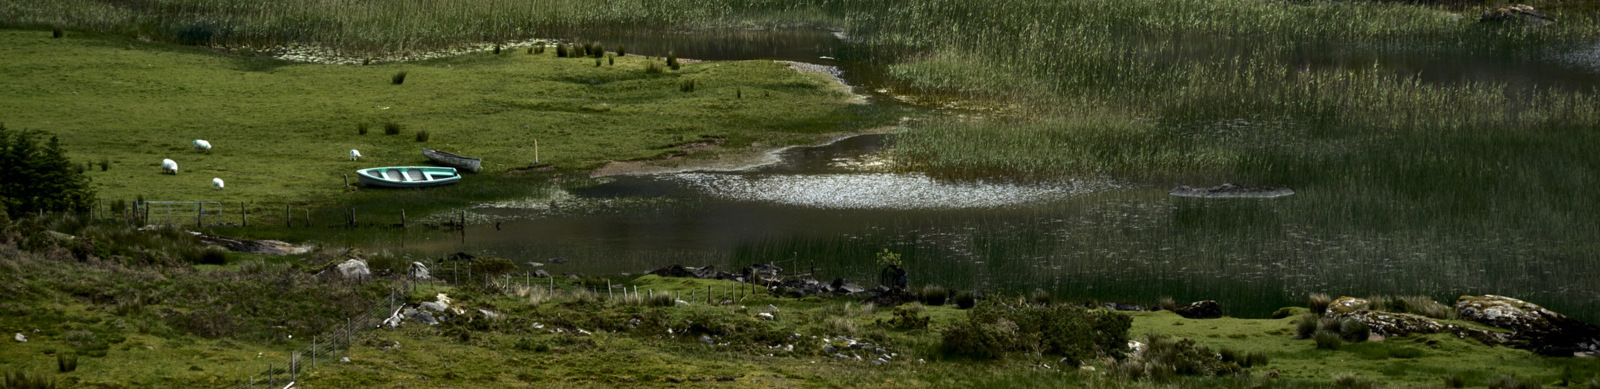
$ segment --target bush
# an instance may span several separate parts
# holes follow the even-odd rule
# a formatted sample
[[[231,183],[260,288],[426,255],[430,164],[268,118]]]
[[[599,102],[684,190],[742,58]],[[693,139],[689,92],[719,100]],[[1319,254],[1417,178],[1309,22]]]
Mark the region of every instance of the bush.
[[[406,78],[408,72],[400,71],[393,75],[391,81],[393,85],[402,85]]]
[[[1370,327],[1365,323],[1352,318],[1345,318],[1340,324],[1337,331],[1342,339],[1348,342],[1354,343],[1367,341],[1371,334]]]
[[[1325,313],[1332,301],[1330,297],[1326,294],[1320,293],[1316,293],[1309,296],[1309,307],[1314,314],[1321,315]]]
[[[52,26],[52,38],[60,39],[64,37],[64,31],[61,27],[57,26]]]
[[[386,122],[384,125],[384,131],[385,135],[395,135],[399,134],[401,130],[401,126],[397,123],[393,122]]]
[[[669,51],[667,58],[667,66],[675,71],[680,69],[680,65],[678,61],[677,57],[673,51]]]
[[[63,353],[61,354],[57,354],[58,372],[64,373],[76,371],[78,363],[78,359],[77,354]]]
[[[427,142],[430,138],[429,133],[425,130],[421,130],[416,133],[415,138],[417,142]]]
[[[1315,332],[1319,326],[1320,318],[1315,314],[1307,313],[1302,315],[1296,322],[1296,337],[1299,339],[1306,339],[1311,337]]]
[[[943,306],[949,297],[949,291],[943,287],[934,285],[928,285],[923,287],[921,294],[921,299],[924,304],[931,306]]]
[[[620,57],[626,55],[626,49],[625,44],[619,44],[616,51],[616,56]]]
[[[557,57],[562,57],[560,58],[568,57],[568,51],[567,46],[563,43],[559,43],[556,47],[556,53]]]
[[[956,306],[960,309],[972,309],[976,304],[976,297],[972,292],[968,291],[957,292],[954,298]]]
[[[1340,334],[1336,331],[1332,331],[1325,329],[1319,329],[1314,333],[1313,338],[1318,349],[1337,350],[1341,347],[1341,339]]]
[[[931,317],[920,314],[922,310],[920,305],[914,303],[905,305],[894,308],[893,316],[887,324],[894,329],[904,330],[927,329]]]
[[[1219,353],[1214,353],[1207,347],[1198,345],[1192,340],[1187,339],[1175,340],[1167,337],[1151,335],[1146,338],[1146,349],[1143,354],[1145,363],[1156,370],[1169,370],[1171,374],[1194,376],[1218,376],[1233,375],[1242,372],[1242,368],[1238,362],[1237,352],[1225,348]],[[1152,376],[1161,376],[1158,371],[1152,371]]]
[[[589,55],[597,59],[604,57],[605,52],[604,51],[602,44],[598,42],[594,42],[591,47],[587,49]]]
[[[1053,297],[1047,292],[1040,289],[1035,289],[1028,297],[1031,303],[1039,305],[1048,305],[1053,303]]]
[[[1119,357],[1127,345],[1127,332],[1132,322],[1131,317],[1114,312],[1090,311],[1080,307],[1067,305],[1041,306],[987,300],[968,311],[968,321],[944,333],[942,348],[948,353],[983,359],[992,358],[1008,351],[1023,351],[1062,356],[1077,361],[1088,360],[1100,355]]]
[[[369,129],[369,125],[366,123],[358,123],[356,127],[359,135],[366,135]]]
[[[601,58],[597,58],[599,57],[595,58],[595,67],[600,67],[602,66],[602,62]]]
[[[497,44],[496,44],[493,49],[493,54],[497,55],[501,54],[502,49],[501,45]]]
[[[609,66],[614,66],[615,64],[615,57],[607,57],[608,65]]]
[[[31,374],[22,370],[13,370],[6,373],[4,377],[4,381],[0,383],[0,388],[15,389],[52,389],[56,387],[55,382],[47,377],[37,374]]]

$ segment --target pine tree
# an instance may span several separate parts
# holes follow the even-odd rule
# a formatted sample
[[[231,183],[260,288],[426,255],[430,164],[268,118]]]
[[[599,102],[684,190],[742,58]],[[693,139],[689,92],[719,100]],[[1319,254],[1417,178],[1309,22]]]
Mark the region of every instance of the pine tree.
[[[0,204],[10,215],[27,215],[41,210],[53,212],[80,211],[87,209],[93,198],[94,194],[87,177],[76,170],[61,146],[57,137],[53,137],[41,148],[33,138],[38,134],[25,131],[12,132],[0,124],[0,181],[7,185],[0,185]]]

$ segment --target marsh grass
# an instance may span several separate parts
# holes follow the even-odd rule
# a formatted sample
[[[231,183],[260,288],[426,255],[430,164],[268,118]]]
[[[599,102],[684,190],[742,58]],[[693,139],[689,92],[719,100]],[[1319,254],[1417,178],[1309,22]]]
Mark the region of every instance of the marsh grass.
[[[401,71],[394,74],[391,78],[391,84],[396,85],[402,85],[406,79],[408,73],[404,71]]]
[[[428,131],[424,130],[419,130],[415,135],[416,142],[426,142],[430,139],[430,135]]]
[[[367,135],[369,128],[369,124],[364,122],[362,123],[357,123],[356,127],[358,135]]]
[[[402,128],[401,125],[395,122],[385,122],[383,126],[385,135],[396,135],[400,133]]]

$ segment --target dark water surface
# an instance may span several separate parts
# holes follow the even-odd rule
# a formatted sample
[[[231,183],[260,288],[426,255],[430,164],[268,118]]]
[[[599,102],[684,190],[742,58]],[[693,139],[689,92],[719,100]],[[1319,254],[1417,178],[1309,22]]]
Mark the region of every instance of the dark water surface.
[[[408,241],[403,251],[428,256],[458,251],[507,257],[520,263],[541,262],[549,273],[636,274],[670,264],[736,269],[753,263],[774,262],[787,269],[816,270],[820,278],[846,277],[870,286],[875,278],[874,253],[886,248],[903,254],[913,284],[937,284],[952,288],[1026,292],[1038,289],[1066,298],[1151,304],[1164,295],[1183,301],[1215,298],[1232,316],[1263,317],[1282,306],[1303,305],[1308,292],[1336,295],[1428,295],[1448,304],[1461,294],[1500,294],[1523,298],[1593,322],[1600,318],[1600,259],[1595,254],[1597,231],[1568,231],[1490,220],[1402,226],[1345,225],[1305,220],[1328,220],[1324,204],[1349,201],[1328,188],[1296,188],[1297,195],[1276,199],[1196,199],[1167,196],[1165,187],[1100,179],[1054,182],[950,181],[884,170],[885,136],[854,137],[825,146],[784,150],[778,164],[734,172],[705,172],[619,177],[553,202],[481,207],[470,211],[502,222],[495,226],[471,225],[464,237],[444,236]],[[706,35],[588,36],[601,41],[626,43],[630,53],[719,60],[778,58],[840,67],[843,77],[864,92],[884,83],[876,60],[863,60],[829,31],[758,31]],[[1591,69],[1535,59],[1503,58],[1482,61],[1439,58],[1311,56],[1306,66],[1370,66],[1375,61],[1397,72],[1417,72],[1428,82],[1495,81],[1522,87],[1594,87],[1600,80]],[[377,241],[376,246],[398,249],[398,243]]]

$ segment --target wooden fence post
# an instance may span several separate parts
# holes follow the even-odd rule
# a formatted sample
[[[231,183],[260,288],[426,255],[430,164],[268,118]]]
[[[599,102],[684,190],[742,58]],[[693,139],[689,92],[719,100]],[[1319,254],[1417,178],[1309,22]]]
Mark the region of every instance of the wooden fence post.
[[[203,221],[204,207],[203,202],[197,202],[197,228],[203,228]]]
[[[247,212],[245,206],[245,202],[241,201],[241,214],[240,212],[241,220],[241,227],[247,227]]]
[[[285,220],[286,224],[286,228],[292,227],[292,211],[291,209],[292,205],[286,203],[286,216]]]

